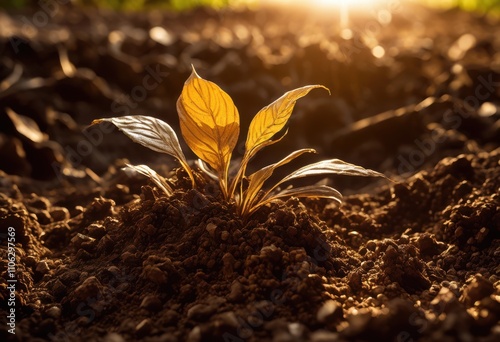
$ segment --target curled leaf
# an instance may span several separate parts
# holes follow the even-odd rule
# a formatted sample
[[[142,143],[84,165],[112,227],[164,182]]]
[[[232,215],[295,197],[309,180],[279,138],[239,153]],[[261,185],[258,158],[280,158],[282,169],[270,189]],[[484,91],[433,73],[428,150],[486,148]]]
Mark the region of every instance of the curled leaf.
[[[273,195],[264,198],[249,210],[250,214],[256,210],[260,207],[264,205],[275,201],[281,198],[289,197],[293,196],[298,197],[321,198],[327,198],[335,201],[339,204],[343,203],[342,202],[342,197],[341,193],[337,190],[333,188],[326,185],[312,185],[295,188],[291,188],[283,190]]]
[[[247,151],[244,155],[236,174],[232,181],[229,190],[230,197],[233,194],[237,186],[242,180],[246,171],[247,164],[252,156]],[[269,140],[263,143],[257,148],[252,151],[255,153],[259,150],[267,146],[269,146],[282,140],[287,134],[288,130],[286,130],[281,137],[275,140]]]
[[[135,165],[125,164],[127,165],[126,169],[132,170],[141,174],[147,177],[159,188],[168,196],[173,195],[173,190],[163,177],[161,176],[155,171],[146,165]]]
[[[92,125],[102,122],[111,122],[121,131],[133,141],[158,152],[165,153],[177,158],[190,177],[194,187],[194,177],[180,146],[176,133],[168,124],[163,121],[153,117],[138,115],[136,116],[128,116],[98,119],[93,121]]]
[[[279,167],[288,163],[301,155],[305,153],[313,153],[317,152],[313,149],[302,149],[293,152],[278,162],[267,166],[257,171],[249,176],[248,179],[249,184],[244,196],[243,211],[247,209],[244,208],[253,206],[253,204],[257,199],[258,192],[260,191],[265,181],[271,177],[275,169]]]
[[[319,175],[332,174],[352,176],[379,177],[388,178],[383,174],[370,169],[366,169],[360,166],[356,165],[337,159],[330,159],[307,165],[293,172],[277,183],[273,189],[279,185],[287,181],[308,176]]]
[[[245,205],[242,209],[242,215],[250,214],[263,205],[274,201],[280,198],[293,196],[300,197],[316,197],[329,198],[341,203],[342,197],[340,193],[335,189],[325,185],[315,185],[296,188],[291,188],[283,190],[273,194],[274,190],[283,183],[291,180],[308,176],[318,175],[333,174],[356,176],[370,176],[387,178],[386,176],[378,172],[368,169],[336,159],[322,161],[305,166],[293,172],[271,187],[261,198],[256,201],[251,201],[249,205]],[[253,176],[262,172],[261,177],[265,176],[269,171],[265,171],[266,168],[256,172]],[[267,167],[271,167],[275,164]]]
[[[219,87],[214,83],[205,80],[198,76],[193,68],[192,74],[186,82],[177,103],[177,107],[182,135],[190,148],[198,157],[210,165],[218,173],[223,192],[227,195],[227,181],[229,164],[233,150],[236,145],[239,133],[239,114],[231,98]]]
[[[196,162],[196,164],[202,172],[208,176],[211,179],[215,181],[218,181],[218,177],[203,160],[199,159]]]

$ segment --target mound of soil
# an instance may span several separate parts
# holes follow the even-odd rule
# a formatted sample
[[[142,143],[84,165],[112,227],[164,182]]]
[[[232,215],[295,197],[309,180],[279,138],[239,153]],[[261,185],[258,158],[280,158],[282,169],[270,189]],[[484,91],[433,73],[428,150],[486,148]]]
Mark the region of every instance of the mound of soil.
[[[21,285],[16,299],[24,317],[18,324],[16,336],[21,340],[37,337],[55,340],[93,340],[99,335],[107,341],[134,340],[188,341],[335,340],[472,340],[494,341],[498,338],[499,302],[499,225],[500,149],[491,152],[444,159],[428,172],[420,172],[405,182],[383,188],[373,195],[349,195],[341,209],[323,201],[300,202],[294,199],[262,209],[245,222],[234,214],[234,208],[222,202],[210,186],[201,191],[189,189],[181,172],[173,180],[178,190],[169,199],[146,184],[138,196],[129,191],[138,184],[122,183],[109,189],[99,189],[102,195],[70,215],[65,207],[53,206],[47,198],[36,195],[23,196],[14,184],[4,191],[1,204],[4,224],[15,227],[20,248],[17,276]],[[123,204],[118,204],[111,198],[119,198]]]
[[[48,25],[29,33],[18,16],[33,18],[36,13],[0,13],[7,30],[1,32],[0,107],[0,235],[2,239],[0,270],[0,339],[18,341],[377,341],[498,341],[500,337],[500,103],[498,57],[498,22],[453,10],[440,13],[417,7],[392,14],[392,24],[380,26],[373,39],[385,49],[385,55],[372,54],[374,41],[365,37],[362,28],[342,37],[329,21],[269,9],[261,11],[217,12],[202,10],[176,16],[164,13],[118,14],[60,10]],[[185,174],[170,160],[130,142],[109,125],[84,129],[94,118],[131,113],[153,115],[175,124],[175,101],[189,72],[190,62],[227,90],[242,112],[254,113],[288,89],[310,83],[322,83],[339,91],[327,100],[317,94],[301,100],[280,150],[271,148],[254,162],[253,169],[277,160],[284,152],[303,147],[317,147],[322,159],[338,157],[385,173],[396,181],[336,178],[326,180],[347,194],[341,207],[325,200],[290,200],[267,205],[245,220],[237,215],[233,204],[222,201],[217,185],[201,179],[194,190]],[[175,193],[168,198],[140,175],[130,175],[120,169],[128,162],[148,164],[172,182]],[[159,83],[142,98],[140,86],[147,75]],[[8,331],[11,296],[15,297],[15,336]],[[6,242],[15,232],[14,252]],[[251,117],[242,115],[242,127],[247,127]],[[362,25],[366,18],[353,18],[353,25]],[[8,257],[15,254],[14,274]],[[422,25],[432,19],[433,27]]]

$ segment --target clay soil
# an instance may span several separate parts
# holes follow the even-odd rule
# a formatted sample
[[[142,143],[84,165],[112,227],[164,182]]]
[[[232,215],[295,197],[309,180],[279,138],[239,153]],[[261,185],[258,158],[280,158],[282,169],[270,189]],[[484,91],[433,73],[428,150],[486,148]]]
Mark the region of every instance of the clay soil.
[[[442,12],[416,7],[385,8],[352,18],[350,31],[340,30],[337,15],[277,9],[231,11],[197,10],[180,15],[158,12],[120,14],[102,11],[74,9],[60,6],[43,26],[39,12],[0,12],[0,219],[2,255],[0,266],[0,340],[5,341],[392,341],[500,341],[500,315],[500,24],[498,20],[456,10]],[[332,90],[331,96],[318,90],[298,102],[285,139],[264,152],[252,162],[252,171],[275,161],[297,148],[312,147],[318,150],[317,159],[338,158],[383,172],[393,180],[338,177],[310,180],[330,183],[346,195],[340,207],[326,200],[293,198],[266,206],[244,221],[235,212],[234,204],[222,201],[217,186],[200,178],[195,190],[172,158],[142,148],[108,125],[87,127],[94,118],[138,114],[160,117],[179,131],[175,103],[193,63],[201,76],[219,84],[233,99],[241,114],[243,142],[250,119],[258,110],[288,90],[308,84],[323,84]],[[143,176],[122,171],[127,162],[148,165],[168,178],[176,192],[168,198]],[[15,335],[8,332],[10,285],[15,278]],[[7,240],[15,232],[15,273],[9,273]],[[242,157],[240,144],[233,158]]]

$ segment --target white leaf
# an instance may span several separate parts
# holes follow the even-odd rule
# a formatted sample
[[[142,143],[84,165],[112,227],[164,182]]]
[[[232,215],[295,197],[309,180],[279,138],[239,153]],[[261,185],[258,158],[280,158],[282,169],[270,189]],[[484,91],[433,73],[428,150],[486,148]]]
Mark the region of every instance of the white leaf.
[[[173,190],[163,177],[161,176],[155,171],[146,165],[134,165],[126,164],[127,166],[124,170],[132,170],[143,175],[147,177],[157,186],[163,191],[164,191],[167,196],[173,195]]]
[[[337,190],[331,187],[324,185],[312,185],[295,188],[289,188],[281,191],[275,194],[265,197],[254,206],[250,209],[249,213],[252,213],[260,207],[268,203],[274,202],[278,199],[286,197],[295,197],[322,198],[326,198],[331,199],[335,201],[339,204],[343,203],[342,202],[342,197],[341,193]]]
[[[332,174],[353,176],[376,177],[382,177],[387,179],[387,177],[381,173],[370,169],[366,169],[360,166],[356,165],[337,159],[330,159],[307,165],[293,172],[281,180],[274,188],[287,181],[308,176],[319,175]]]
[[[206,174],[207,176],[213,180],[218,181],[219,179],[217,175],[217,173],[216,175],[212,169],[211,170],[207,163],[200,159],[199,158],[196,162],[196,163],[202,172]]]
[[[182,151],[175,131],[165,122],[156,118],[148,116],[136,115],[138,116],[128,116],[98,119],[93,121],[92,124],[97,124],[101,122],[110,122],[117,126],[122,132],[135,142],[138,143],[155,151],[171,155],[180,160],[184,161],[186,160]]]
[[[188,174],[192,182],[193,188],[196,184],[190,167],[182,151],[175,131],[165,122],[156,118],[148,116],[136,115],[138,116],[128,116],[98,119],[93,121],[92,125],[102,122],[111,122],[133,141],[151,149],[155,151],[168,154],[178,159],[182,166]]]

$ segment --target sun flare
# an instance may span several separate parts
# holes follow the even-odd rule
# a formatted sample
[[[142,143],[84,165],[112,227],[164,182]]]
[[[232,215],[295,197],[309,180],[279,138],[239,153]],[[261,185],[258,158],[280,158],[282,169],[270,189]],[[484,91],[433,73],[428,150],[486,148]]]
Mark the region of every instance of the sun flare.
[[[269,2],[279,3],[289,5],[300,5],[309,7],[324,8],[341,8],[358,9],[370,7],[376,4],[381,2],[381,0],[310,0],[306,2],[302,2],[294,0],[270,0]]]
[[[322,7],[350,7],[348,8],[367,6],[373,5],[375,3],[380,1],[378,0],[310,0],[310,4],[315,6]]]
[[[335,12],[339,13],[340,23],[341,27],[348,27],[350,13],[370,11],[380,6],[383,1],[381,0],[311,0],[307,1],[287,0],[267,0],[265,1],[261,0],[261,3],[268,3],[305,9],[309,9],[315,11],[320,11],[324,13],[328,13]]]

